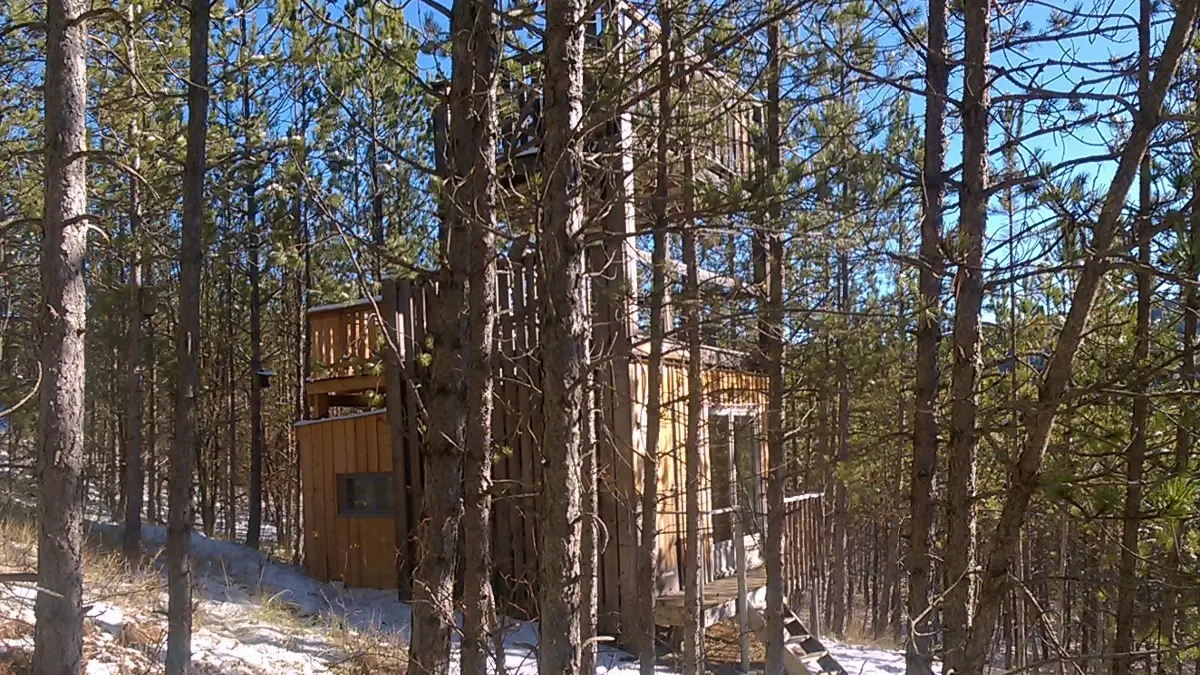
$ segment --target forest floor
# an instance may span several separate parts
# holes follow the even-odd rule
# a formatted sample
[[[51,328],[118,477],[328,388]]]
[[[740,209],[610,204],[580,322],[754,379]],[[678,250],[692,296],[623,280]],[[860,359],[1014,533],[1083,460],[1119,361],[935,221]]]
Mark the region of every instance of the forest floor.
[[[306,675],[322,673],[362,674],[403,671],[410,624],[410,607],[390,591],[345,588],[308,578],[300,569],[240,545],[195,535],[192,541],[196,608],[193,647],[194,671],[200,675]],[[85,561],[85,650],[87,675],[129,675],[160,672],[166,637],[166,588],[161,563],[166,528],[155,526],[144,529],[144,544],[150,565],[132,571],[119,552],[120,527],[96,522],[90,526]],[[28,673],[32,646],[35,591],[31,582],[0,582],[0,675]],[[0,573],[26,573],[36,569],[36,527],[29,513],[21,507],[0,507]],[[902,675],[904,656],[892,650],[830,645],[850,675]],[[506,672],[512,675],[536,674],[537,622],[506,621]],[[633,675],[638,663],[627,653],[602,645],[598,672],[605,675]],[[722,657],[720,628],[710,632],[714,672],[735,673],[736,635],[734,630],[731,659]],[[667,658],[658,669],[663,674],[673,673]]]

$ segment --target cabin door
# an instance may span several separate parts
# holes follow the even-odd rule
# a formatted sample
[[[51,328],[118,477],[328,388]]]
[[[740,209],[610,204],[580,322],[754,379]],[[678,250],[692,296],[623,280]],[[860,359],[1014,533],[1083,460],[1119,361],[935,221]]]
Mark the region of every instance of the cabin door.
[[[708,422],[709,458],[710,462],[713,544],[710,565],[714,579],[736,574],[735,522],[740,523],[746,549],[748,568],[761,565],[760,533],[765,532],[765,496],[759,426],[757,417],[744,410],[720,410],[710,413]]]

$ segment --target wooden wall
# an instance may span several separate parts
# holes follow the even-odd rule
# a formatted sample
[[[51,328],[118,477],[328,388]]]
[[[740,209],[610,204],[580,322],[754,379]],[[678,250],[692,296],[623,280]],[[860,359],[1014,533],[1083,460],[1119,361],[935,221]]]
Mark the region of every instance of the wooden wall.
[[[343,517],[338,514],[337,474],[391,472],[393,467],[390,445],[390,429],[382,410],[370,413],[302,422],[295,425],[299,446],[305,533],[305,570],[308,575],[321,580],[343,580],[347,586],[382,588],[395,588],[397,584],[396,548],[396,520],[390,517]]]
[[[387,588],[410,585],[414,547],[412,540],[420,510],[421,435],[420,402],[426,383],[428,309],[435,296],[427,279],[390,281],[380,305],[384,319],[399,349],[388,371],[388,401],[403,432],[394,443],[385,411],[298,423],[305,516],[306,571],[317,579],[343,579],[347,585]],[[501,611],[518,616],[536,613],[537,512],[540,506],[541,369],[537,320],[537,292],[532,255],[501,261],[498,279],[496,386],[493,418],[495,503],[492,522],[496,598]],[[616,353],[595,372],[593,395],[598,411],[596,456],[599,475],[598,504],[603,549],[598,553],[599,628],[603,633],[620,634],[622,626],[636,625],[638,518],[645,443],[648,370],[643,356]],[[685,364],[677,353],[664,361],[658,483],[660,498],[657,519],[660,593],[680,590],[683,581],[680,564],[685,507],[684,456],[689,391]],[[714,406],[765,409],[766,377],[725,366],[708,366],[704,371],[705,418],[701,422],[701,510],[706,513],[712,505],[706,438],[708,410]],[[393,455],[404,458],[394,478],[397,485],[406,486],[396,507],[400,518],[338,517],[336,473],[393,472]],[[369,320],[356,318],[371,306],[326,312],[348,317],[355,328],[322,328],[333,353],[349,344],[362,345],[371,332]],[[711,516],[703,516],[704,559],[711,558]]]
[[[686,483],[685,447],[687,427],[689,390],[686,365],[678,353],[665,358],[662,379],[659,442],[657,537],[658,592],[663,593],[680,592],[683,584],[682,551],[685,531]],[[638,597],[636,586],[636,551],[640,537],[638,501],[642,492],[649,392],[649,370],[645,361],[640,359],[630,364],[633,419],[631,469],[626,473],[619,464],[610,474],[615,508],[602,514],[606,528],[617,533],[615,553],[612,544],[602,555],[601,591],[610,608],[616,601],[618,613],[628,621],[631,609],[625,606]],[[740,407],[765,416],[768,382],[766,375],[724,367],[707,366],[702,371],[704,406],[700,428],[700,470],[699,505],[701,513],[702,558],[707,561],[712,557],[712,518],[708,513],[712,508],[711,479],[714,468],[709,461],[707,439],[707,414],[713,407]],[[767,466],[764,441],[761,445],[763,467]],[[705,580],[712,581],[712,570],[705,568]]]
[[[541,469],[539,440],[541,436],[541,376],[538,328],[536,318],[538,291],[534,276],[535,265],[531,253],[515,261],[500,260],[497,278],[497,319],[494,345],[498,353],[495,376],[492,433],[496,452],[493,470],[495,494],[492,524],[494,535],[495,596],[499,607],[510,614],[533,615],[536,596],[537,513],[541,505],[539,486]]]

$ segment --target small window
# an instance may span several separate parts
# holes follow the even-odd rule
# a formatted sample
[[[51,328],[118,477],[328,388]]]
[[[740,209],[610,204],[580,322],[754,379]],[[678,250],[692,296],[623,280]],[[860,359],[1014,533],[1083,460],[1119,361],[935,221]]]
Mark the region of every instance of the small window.
[[[391,473],[355,473],[353,474],[338,474],[338,511],[340,516],[390,516],[394,514],[395,508],[393,477]]]

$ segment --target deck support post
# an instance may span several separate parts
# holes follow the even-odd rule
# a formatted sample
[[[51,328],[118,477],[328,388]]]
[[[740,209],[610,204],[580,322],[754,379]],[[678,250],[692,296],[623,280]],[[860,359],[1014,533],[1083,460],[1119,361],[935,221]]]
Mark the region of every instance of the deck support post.
[[[405,339],[401,303],[396,278],[387,277],[382,282],[382,330],[384,334],[386,417],[390,430],[391,447],[387,449],[392,456],[396,535],[396,569],[398,596],[401,601],[407,600],[406,589],[412,573],[407,506],[405,441],[407,426],[410,422],[404,413],[403,388],[403,370]]]
[[[739,649],[742,672],[749,672],[750,628],[748,601],[747,560],[745,542],[745,527],[743,521],[743,512],[740,507],[739,494],[743,478],[741,474],[734,424],[731,417],[727,426],[728,443],[729,474],[732,478],[729,499],[733,544],[734,542],[737,585],[736,610],[739,629]]]
[[[737,580],[737,610],[739,630],[739,648],[742,672],[749,672],[750,634],[750,626],[748,606],[747,562],[744,531],[740,511],[735,509],[733,513],[733,532],[736,554]]]

